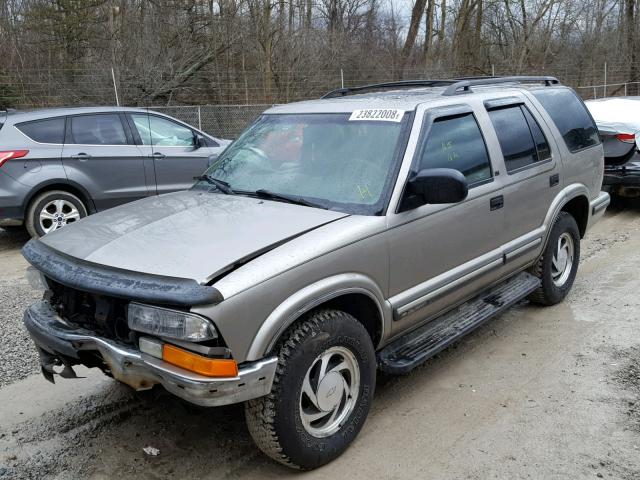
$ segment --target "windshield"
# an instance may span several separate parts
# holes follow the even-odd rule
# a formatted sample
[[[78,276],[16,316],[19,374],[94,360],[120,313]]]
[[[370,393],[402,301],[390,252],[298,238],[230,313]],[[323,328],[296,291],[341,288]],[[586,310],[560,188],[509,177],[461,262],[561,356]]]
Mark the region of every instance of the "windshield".
[[[349,213],[370,215],[377,214],[384,210],[404,142],[400,142],[401,134],[406,118],[398,117],[399,121],[379,120],[349,120],[355,116],[348,114],[309,114],[263,115],[232,144],[206,172],[207,176],[226,182],[235,193],[248,194],[261,190],[305,200],[324,207]]]

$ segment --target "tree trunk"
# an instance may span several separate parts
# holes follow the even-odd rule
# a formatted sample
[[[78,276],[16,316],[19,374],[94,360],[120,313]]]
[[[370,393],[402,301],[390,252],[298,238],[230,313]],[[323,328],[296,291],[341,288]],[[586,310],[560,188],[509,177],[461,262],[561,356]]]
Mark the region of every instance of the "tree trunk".
[[[433,28],[434,6],[435,0],[428,0],[425,22],[425,37],[424,48],[425,62],[428,63],[429,57],[431,53],[432,40],[433,34]]]
[[[626,46],[629,69],[629,82],[633,82],[637,81],[637,74],[635,44],[635,0],[625,0],[625,12],[626,34]],[[636,95],[638,90],[637,85],[633,85],[635,86]]]
[[[446,0],[441,0],[441,12],[440,25],[438,35],[438,48],[441,53],[444,47],[445,32],[446,22],[446,6],[447,8]]]
[[[400,65],[400,73],[403,78],[404,76],[404,68],[411,53],[416,39],[421,19],[425,9],[426,0],[415,0],[414,6],[413,6],[409,28],[401,54]]]

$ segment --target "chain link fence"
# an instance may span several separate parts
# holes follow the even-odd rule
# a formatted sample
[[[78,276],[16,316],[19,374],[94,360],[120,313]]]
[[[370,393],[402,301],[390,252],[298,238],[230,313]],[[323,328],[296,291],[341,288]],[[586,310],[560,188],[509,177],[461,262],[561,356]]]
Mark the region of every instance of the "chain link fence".
[[[576,87],[576,91],[585,99],[596,99],[605,97],[618,96],[638,95],[640,92],[640,82],[634,81],[633,82],[615,83],[597,85],[593,85]]]
[[[263,112],[274,105],[272,104],[253,104],[251,105],[199,105],[177,106],[164,106],[150,107],[150,109],[169,115],[193,126],[215,137],[227,139],[234,139],[253,121]],[[581,86],[575,86],[576,91],[585,99],[601,98],[605,96],[636,95],[640,92],[640,82],[626,82]]]
[[[254,120],[264,111],[272,106],[271,104],[257,104],[255,105],[212,105],[190,106],[168,106],[150,107],[150,109],[169,115],[193,126],[215,137],[227,139],[234,139]]]

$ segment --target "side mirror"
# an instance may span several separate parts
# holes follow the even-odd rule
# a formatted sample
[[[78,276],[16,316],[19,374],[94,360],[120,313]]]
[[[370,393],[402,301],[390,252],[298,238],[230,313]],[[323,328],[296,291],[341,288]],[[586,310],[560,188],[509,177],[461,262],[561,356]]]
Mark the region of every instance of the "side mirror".
[[[194,148],[197,149],[207,146],[205,138],[200,134],[195,132],[194,137]]]
[[[457,203],[466,199],[468,192],[468,184],[464,175],[457,170],[444,168],[423,169],[409,179],[407,188],[407,192],[411,198],[404,198],[410,201],[410,208],[416,208],[421,205],[428,204],[442,204]],[[409,208],[402,208],[406,211]]]

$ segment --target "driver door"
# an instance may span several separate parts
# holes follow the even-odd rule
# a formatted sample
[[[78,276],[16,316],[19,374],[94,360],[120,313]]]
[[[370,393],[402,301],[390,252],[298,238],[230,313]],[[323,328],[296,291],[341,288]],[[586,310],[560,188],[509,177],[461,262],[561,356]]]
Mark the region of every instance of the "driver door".
[[[390,257],[389,300],[393,309],[392,335],[395,335],[435,317],[444,309],[463,300],[491,282],[502,268],[503,259],[501,247],[505,240],[504,215],[501,201],[503,192],[501,178],[502,161],[493,141],[486,141],[488,131],[480,127],[487,124],[486,112],[470,105],[432,108],[425,112],[422,121],[416,119],[416,126],[421,125],[421,132],[412,132],[412,137],[419,136],[410,172],[433,168],[450,168],[462,172],[468,180],[469,192],[465,201],[455,204],[408,206],[399,202],[395,212],[389,214],[389,249]]]
[[[160,194],[189,189],[195,182],[194,178],[202,174],[207,168],[210,162],[215,156],[207,146],[196,147],[196,133],[186,126],[159,115],[140,113],[131,113],[130,118],[138,133],[142,144],[148,147],[148,155],[152,160],[155,172],[156,186],[156,193]]]

